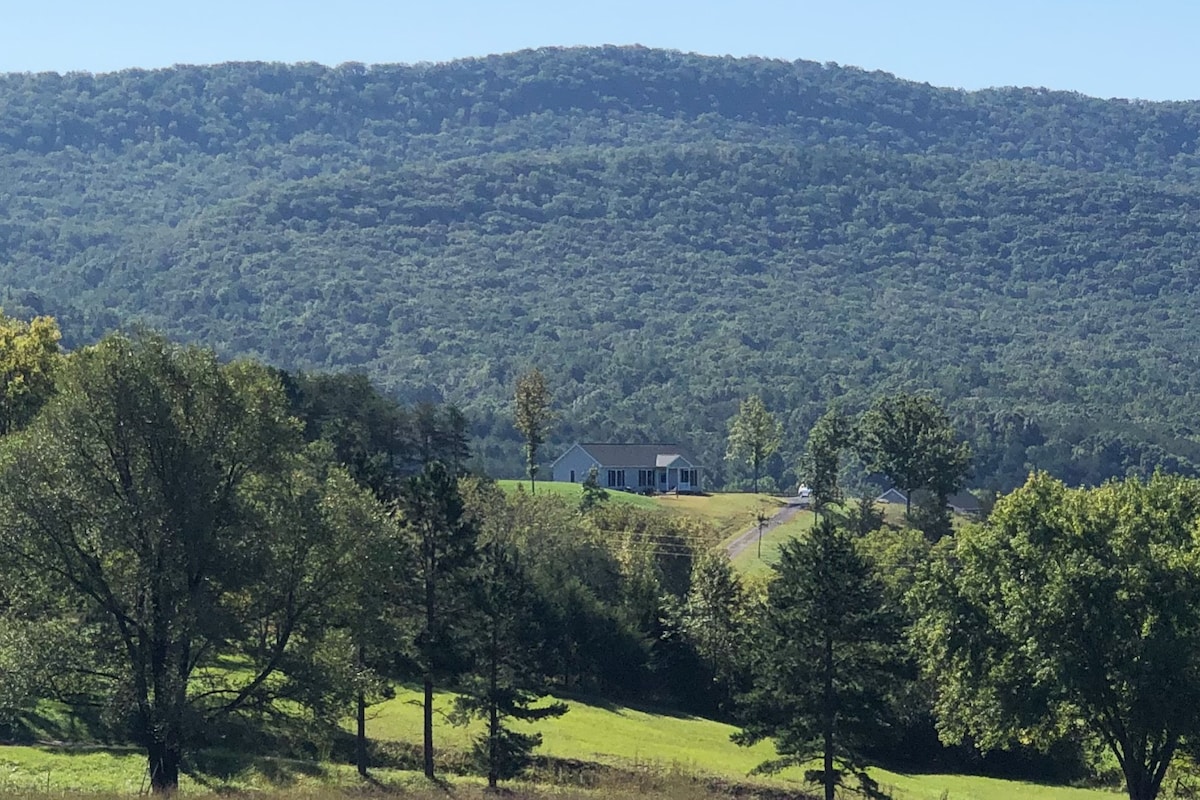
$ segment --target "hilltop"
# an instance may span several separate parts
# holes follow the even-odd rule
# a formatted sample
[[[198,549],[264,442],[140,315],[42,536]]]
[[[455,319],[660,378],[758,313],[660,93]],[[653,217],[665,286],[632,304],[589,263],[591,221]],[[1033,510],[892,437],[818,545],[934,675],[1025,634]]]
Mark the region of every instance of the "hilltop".
[[[285,368],[364,370],[405,400],[444,399],[460,404],[474,418],[481,463],[496,474],[518,474],[517,448],[507,409],[514,374],[532,363],[546,371],[562,414],[555,446],[577,439],[672,439],[690,444],[718,481],[732,478],[722,461],[726,423],[742,397],[757,390],[786,423],[790,443],[770,471],[787,484],[806,429],[835,396],[854,408],[899,388],[931,390],[945,398],[980,453],[975,482],[1006,489],[1036,465],[1076,482],[1165,467],[1195,473],[1200,457],[1194,426],[1200,394],[1195,295],[1200,281],[1200,104],[1115,102],[1039,90],[954,91],[834,65],[696,56],[640,48],[546,49],[436,65],[403,66],[239,64],[106,74],[0,75],[0,300],[9,313],[54,313],[76,345],[135,320],[232,355],[257,355]]]

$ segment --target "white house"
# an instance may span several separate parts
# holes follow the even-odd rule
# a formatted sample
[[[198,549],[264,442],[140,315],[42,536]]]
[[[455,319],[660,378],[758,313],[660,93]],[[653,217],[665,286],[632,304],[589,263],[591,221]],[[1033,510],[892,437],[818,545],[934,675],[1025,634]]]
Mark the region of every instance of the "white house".
[[[596,467],[600,486],[609,488],[648,492],[698,492],[703,490],[702,469],[683,449],[673,444],[636,444],[576,443],[551,464],[552,481],[583,483],[592,467]]]

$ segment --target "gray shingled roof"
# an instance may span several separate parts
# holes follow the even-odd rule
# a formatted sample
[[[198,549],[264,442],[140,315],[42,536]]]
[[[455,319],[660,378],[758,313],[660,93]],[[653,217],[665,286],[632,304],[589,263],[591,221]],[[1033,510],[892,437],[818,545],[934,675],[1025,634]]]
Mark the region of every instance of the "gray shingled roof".
[[[699,466],[686,450],[675,444],[658,443],[654,444],[621,444],[599,443],[582,443],[578,445],[604,466],[621,467],[650,467],[656,465],[660,455],[679,455],[692,466]]]

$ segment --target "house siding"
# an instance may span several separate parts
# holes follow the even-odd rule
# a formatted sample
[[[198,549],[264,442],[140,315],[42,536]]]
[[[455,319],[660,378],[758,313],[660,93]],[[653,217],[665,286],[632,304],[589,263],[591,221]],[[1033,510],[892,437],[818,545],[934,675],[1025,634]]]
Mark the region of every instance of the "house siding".
[[[571,482],[571,470],[575,473],[574,483],[583,483],[586,479],[591,466],[602,467],[578,445],[575,445],[553,465],[552,474],[552,480],[558,482]],[[603,475],[600,479],[603,485]]]
[[[646,490],[665,491],[677,489],[681,471],[695,470],[697,479],[686,488],[695,491],[702,491],[704,481],[703,470],[681,455],[671,453],[664,448],[665,452],[654,454],[651,449],[648,463],[637,461],[630,463],[605,463],[597,459],[585,445],[576,443],[551,465],[550,479],[556,482],[567,482],[582,483],[593,466],[597,468],[599,486],[607,488],[627,488],[633,490]],[[656,466],[656,461],[666,454],[674,455],[669,468]],[[653,483],[649,485],[641,484],[639,473],[643,471],[651,472]],[[669,470],[669,478],[666,484],[658,482],[659,473]],[[597,445],[600,450],[612,450],[612,445]],[[637,446],[648,449],[654,446]],[[616,474],[610,476],[610,470]],[[610,477],[616,480],[610,483]]]

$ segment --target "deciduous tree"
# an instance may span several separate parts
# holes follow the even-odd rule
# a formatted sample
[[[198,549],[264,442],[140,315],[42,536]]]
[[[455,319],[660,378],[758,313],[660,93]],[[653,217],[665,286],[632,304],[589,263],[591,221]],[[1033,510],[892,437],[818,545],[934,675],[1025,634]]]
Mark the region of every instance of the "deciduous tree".
[[[372,508],[342,471],[329,471],[307,457],[278,383],[268,371],[250,363],[219,364],[213,353],[146,335],[114,336],[71,354],[58,372],[56,396],[28,429],[6,438],[0,448],[0,552],[51,587],[92,630],[91,676],[130,722],[134,739],[147,750],[152,789],[171,792],[178,783],[180,759],[199,727],[209,720],[255,705],[282,688],[271,679],[297,654],[297,642],[316,643],[323,635],[327,602],[344,590],[357,538],[372,524]],[[235,672],[205,672],[224,658],[237,658],[242,666]]]
[[[928,673],[938,684],[937,711],[943,738],[952,742],[968,734],[985,750],[1016,741],[1045,743],[1080,728],[1113,754],[1122,770],[1130,800],[1154,800],[1182,742],[1200,734],[1200,570],[1200,481],[1155,474],[1147,483],[1134,478],[1093,489],[1073,489],[1039,472],[1026,485],[999,501],[987,523],[957,532],[947,558],[935,562],[933,574],[914,589],[914,600],[922,612],[916,631]]]
[[[527,471],[529,476],[531,493],[536,493],[535,479],[538,471],[537,455],[545,440],[555,416],[551,406],[552,398],[543,373],[535,367],[519,376],[517,381],[514,402],[514,425],[525,441]]]
[[[767,409],[758,395],[753,395],[741,403],[738,414],[731,420],[726,459],[746,463],[752,470],[754,492],[758,492],[758,482],[762,468],[768,458],[777,451],[782,441],[782,425]]]
[[[870,469],[885,474],[906,496],[906,512],[911,512],[912,492],[918,489],[928,490],[944,504],[947,496],[961,489],[970,469],[971,451],[969,444],[960,440],[948,415],[931,395],[902,394],[881,397],[861,419],[859,443],[860,453]]]
[[[57,323],[50,317],[36,317],[29,323],[7,317],[0,311],[0,436],[27,424],[50,396],[54,386],[54,370],[61,357],[59,343],[60,335]]]

